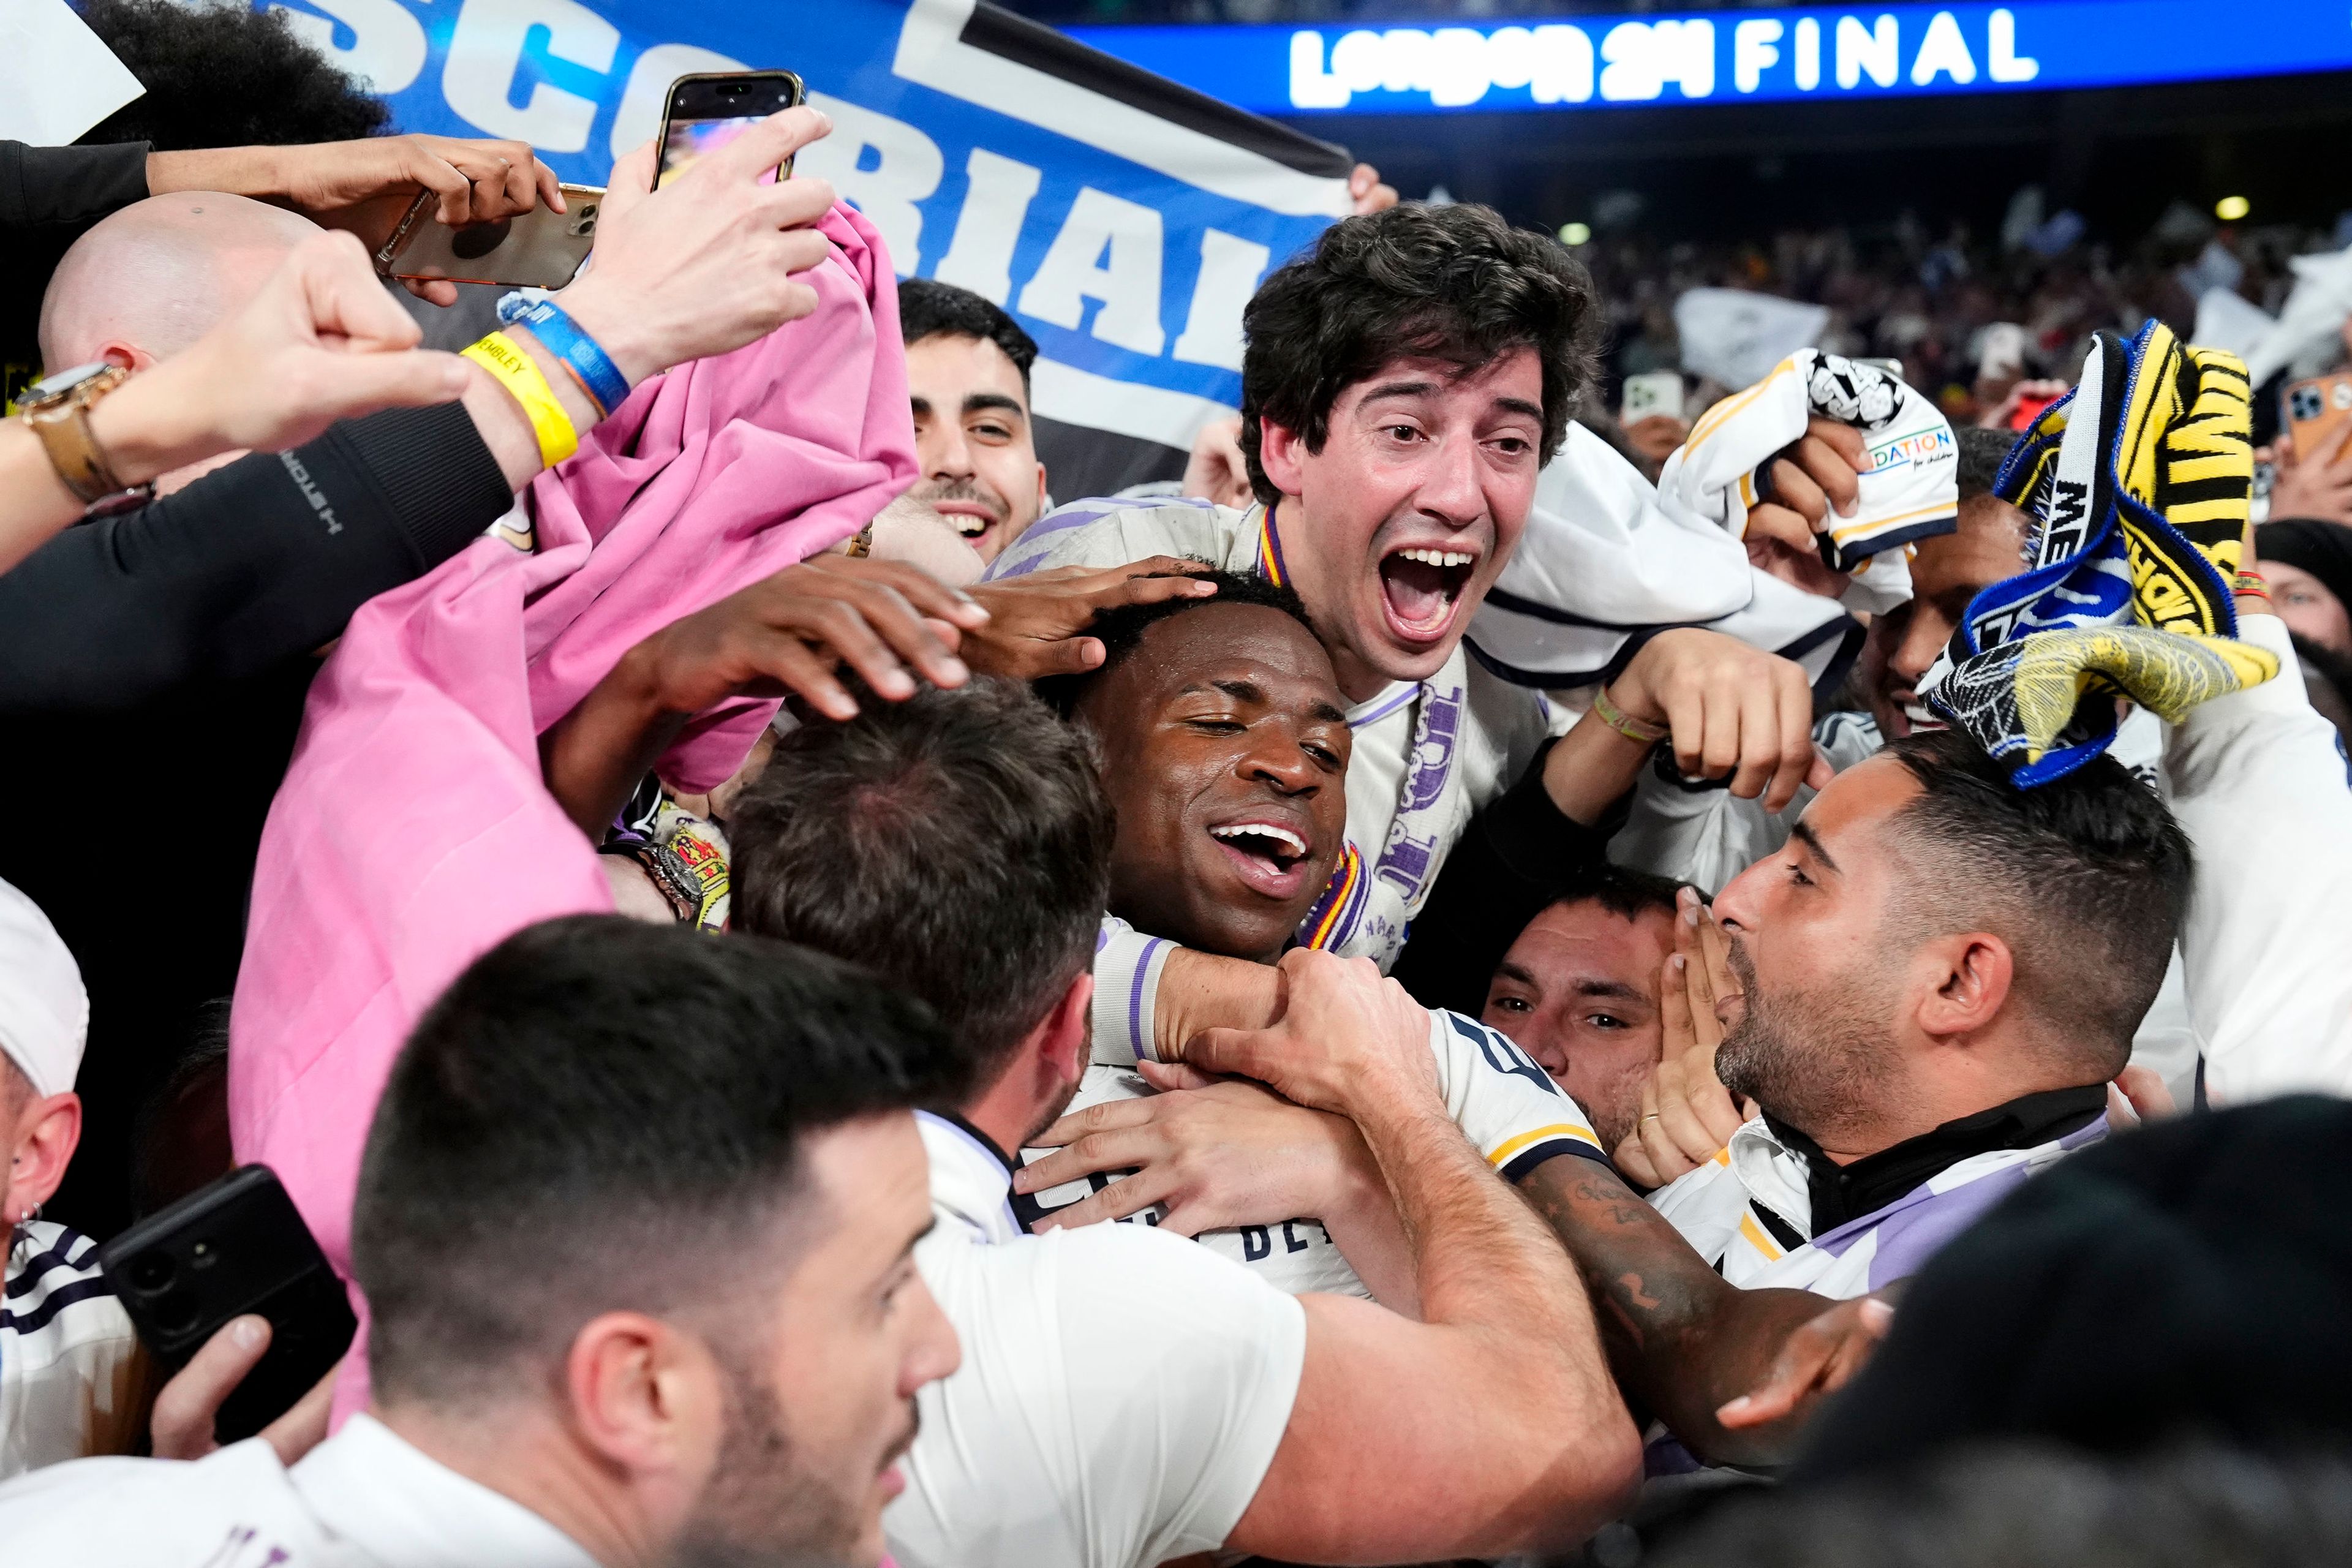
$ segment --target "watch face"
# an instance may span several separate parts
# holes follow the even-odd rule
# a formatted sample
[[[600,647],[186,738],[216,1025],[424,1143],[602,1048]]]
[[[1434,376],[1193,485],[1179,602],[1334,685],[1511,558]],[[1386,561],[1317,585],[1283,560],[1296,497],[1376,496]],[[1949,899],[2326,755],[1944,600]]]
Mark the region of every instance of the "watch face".
[[[35,403],[56,397],[111,367],[111,361],[102,360],[57,372],[35,383],[25,391],[19,402],[27,404]]]

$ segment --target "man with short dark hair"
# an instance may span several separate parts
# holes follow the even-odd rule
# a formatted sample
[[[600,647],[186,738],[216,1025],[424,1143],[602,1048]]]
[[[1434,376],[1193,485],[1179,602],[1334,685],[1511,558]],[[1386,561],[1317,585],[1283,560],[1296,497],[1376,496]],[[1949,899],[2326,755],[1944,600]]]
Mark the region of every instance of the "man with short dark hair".
[[[1482,1021],[1511,1037],[1587,1111],[1604,1149],[1615,1150],[1632,1131],[1642,1110],[1642,1091],[1662,1054],[1661,974],[1676,944],[1677,885],[1664,879],[1609,866],[1580,880],[1528,921],[1494,972],[1481,1015]]]
[[[937,1092],[944,1044],[928,1014],[836,962],[778,944],[595,916],[548,921],[510,937],[461,974],[415,1030],[378,1104],[354,1212],[353,1262],[370,1301],[373,1406],[289,1469],[257,1438],[193,1463],[99,1459],[54,1468],[0,1491],[0,1531],[24,1560],[184,1568],[247,1558],[303,1567],[361,1558],[391,1568],[462,1562],[568,1568],[665,1563],[877,1562],[882,1506],[902,1485],[898,1461],[914,1435],[917,1389],[955,1369],[958,1345],[912,1261],[930,1220],[922,1147],[907,1107]]]
[[[1047,473],[1035,453],[1030,403],[1030,371],[1038,352],[1034,341],[1000,307],[969,289],[930,279],[908,279],[898,284],[898,300],[921,479],[907,496],[942,516],[985,562],[992,561],[1034,521],[1047,500]]]
[[[926,1393],[908,1494],[890,1510],[890,1546],[900,1563],[1143,1565],[1219,1546],[1295,1561],[1416,1561],[1573,1542],[1612,1512],[1638,1469],[1636,1439],[1601,1361],[1583,1292],[1559,1247],[1465,1141],[1432,1082],[1429,1016],[1372,976],[1314,953],[1286,959],[1289,1019],[1349,1062],[1348,1089],[1323,1107],[1353,1121],[1406,1223],[1422,1322],[1344,1296],[1285,1294],[1230,1259],[1144,1226],[1107,1225],[1026,1237],[1008,1199],[1012,1153],[1059,1115],[1087,1063],[1094,930],[1111,884],[1112,826],[1089,744],[1018,686],[985,680],[793,731],[735,807],[735,918],[751,930],[812,942],[869,965],[950,1019],[978,1079],[947,1114],[923,1118],[940,1227],[918,1258],[965,1343],[968,1371]],[[1264,606],[1226,605],[1223,635],[1271,635],[1288,618]],[[1249,698],[1209,683],[1195,724],[1218,735]],[[1013,996],[1028,998],[1026,1030],[1005,1041]]]
[[[1902,1279],[1953,1233],[2034,1170],[2105,1132],[2106,1087],[2128,1061],[2133,1033],[2160,986],[2189,899],[2191,845],[2162,801],[2109,756],[2032,790],[2021,790],[1964,734],[1914,734],[1842,773],[1808,808],[1782,849],[1738,876],[1714,901],[1740,994],[1718,1005],[1736,1018],[1715,1056],[1724,1088],[1756,1100],[1762,1114],[1733,1134],[1726,1160],[1704,1164],[1660,1193],[1657,1205],[1734,1284],[1790,1286],[1846,1297]]]

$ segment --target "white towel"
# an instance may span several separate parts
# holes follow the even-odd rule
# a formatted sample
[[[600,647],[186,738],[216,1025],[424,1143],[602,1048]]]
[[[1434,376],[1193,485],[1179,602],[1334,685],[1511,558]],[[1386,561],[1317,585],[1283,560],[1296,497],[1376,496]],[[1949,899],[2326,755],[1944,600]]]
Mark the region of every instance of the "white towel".
[[[1857,584],[1875,599],[1894,592],[1896,604],[1908,596],[1907,571],[1897,588],[1891,578],[1902,545],[1956,528],[1958,448],[1949,424],[1928,399],[1885,371],[1808,348],[1786,358],[1759,383],[1718,403],[1698,419],[1686,444],[1668,458],[1658,483],[1661,501],[1670,510],[1704,520],[1742,539],[1750,511],[1763,500],[1757,471],[1780,451],[1801,438],[1812,416],[1839,420],[1863,431],[1874,467],[1860,476],[1860,504],[1851,520],[1832,514],[1830,530],[1821,537],[1822,558],[1834,571],[1858,574]],[[1864,563],[1875,556],[1888,556],[1887,565],[1864,573]],[[1856,606],[1875,609],[1892,606],[1873,602]]]
[[[1484,668],[1514,684],[1557,691],[1587,686],[1612,678],[1631,646],[1666,626],[1703,626],[1798,660],[1820,689],[1840,681],[1862,632],[1837,602],[1801,591],[1754,568],[1733,533],[1688,511],[1669,510],[1640,472],[1590,430],[1572,423],[1562,452],[1542,471],[1524,537],[1471,625],[1465,646]]]

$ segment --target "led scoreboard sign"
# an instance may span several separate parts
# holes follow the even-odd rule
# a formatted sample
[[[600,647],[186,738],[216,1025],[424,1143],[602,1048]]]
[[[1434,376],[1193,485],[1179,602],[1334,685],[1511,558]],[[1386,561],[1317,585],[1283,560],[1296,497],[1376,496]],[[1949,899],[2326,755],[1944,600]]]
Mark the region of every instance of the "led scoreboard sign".
[[[1780,101],[2088,88],[2352,68],[2352,8],[2339,0],[2268,0],[2251,7],[2193,0],[2014,0],[2011,5],[1924,5],[1515,20],[1507,25],[1107,26],[1067,28],[1082,42],[1246,109],[1273,114],[1585,109],[1666,102]]]

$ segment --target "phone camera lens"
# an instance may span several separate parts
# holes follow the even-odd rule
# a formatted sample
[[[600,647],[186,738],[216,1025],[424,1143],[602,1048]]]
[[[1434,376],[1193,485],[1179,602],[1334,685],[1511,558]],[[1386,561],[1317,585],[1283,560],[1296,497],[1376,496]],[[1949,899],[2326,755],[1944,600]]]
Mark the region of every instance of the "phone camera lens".
[[[510,233],[511,220],[502,219],[494,222],[464,226],[456,231],[451,241],[451,250],[454,256],[463,260],[477,260],[488,255],[505,242]]]
[[[198,1270],[209,1269],[220,1260],[217,1247],[208,1241],[199,1241],[191,1249],[190,1259],[192,1267]]]
[[[129,1280],[133,1289],[142,1294],[152,1294],[168,1289],[177,1270],[171,1258],[160,1252],[142,1254],[132,1261],[128,1271]]]
[[[149,1306],[150,1318],[157,1330],[167,1334],[179,1334],[195,1325],[199,1312],[198,1300],[193,1292],[173,1289]]]
[[[746,90],[745,85],[739,82],[731,82],[722,86],[721,90],[724,95],[730,97],[740,97]]]

